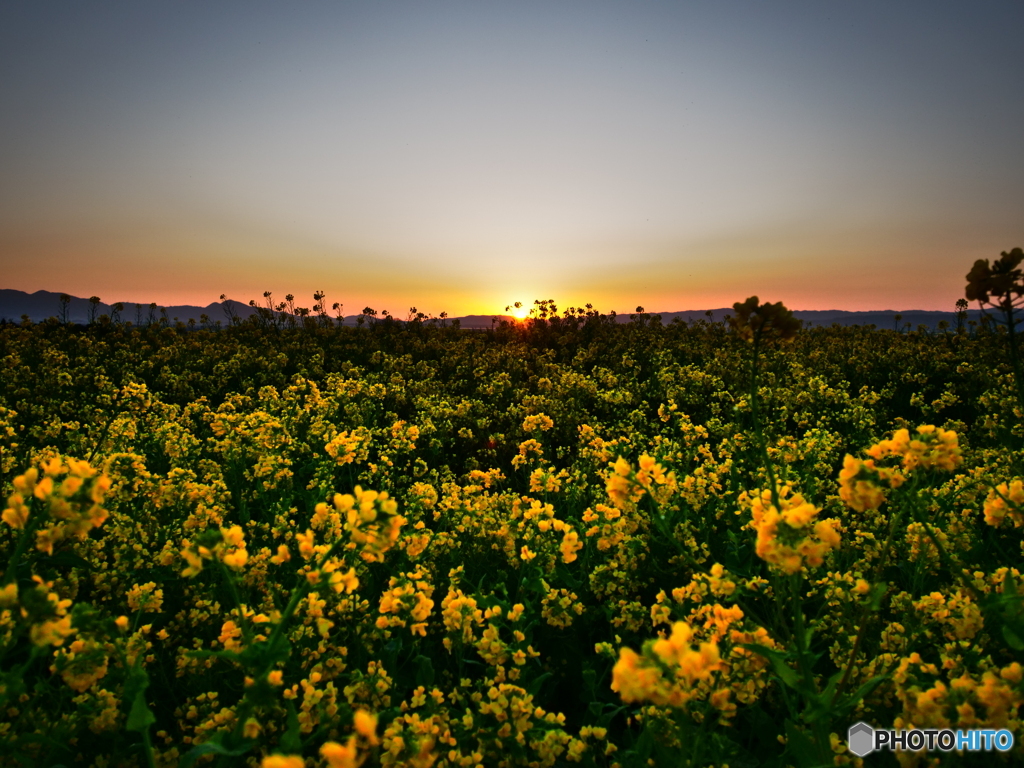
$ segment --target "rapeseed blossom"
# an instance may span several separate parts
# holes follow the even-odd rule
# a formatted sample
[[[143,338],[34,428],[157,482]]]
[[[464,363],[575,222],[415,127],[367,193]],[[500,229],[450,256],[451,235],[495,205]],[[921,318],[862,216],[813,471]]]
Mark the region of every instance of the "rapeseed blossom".
[[[839,474],[839,496],[850,508],[861,512],[878,509],[885,501],[887,489],[900,487],[905,481],[904,475],[897,470],[884,467],[878,467],[873,459],[859,460],[848,454],[844,458],[843,467]]]
[[[670,637],[647,641],[641,655],[627,647],[621,647],[618,661],[613,668],[611,688],[627,703],[644,702],[675,707],[684,707],[694,695],[693,689],[698,682],[705,681],[720,668],[721,662],[717,643],[702,643],[695,647],[691,645],[693,630],[686,622],[677,622],[672,627]]]
[[[766,489],[753,494],[741,493],[740,504],[749,508],[753,517],[749,524],[757,533],[756,552],[759,557],[788,574],[798,573],[804,567],[818,567],[823,563],[825,555],[839,546],[838,520],[830,519],[818,520],[819,509],[805,500],[801,494],[791,494],[792,488],[784,485],[777,489],[777,497],[781,508],[776,508],[770,491]]]
[[[867,449],[867,453],[875,460],[880,460],[892,455],[902,457],[901,466],[906,473],[918,467],[925,469],[938,469],[951,471],[962,463],[962,455],[959,447],[957,434],[951,430],[944,430],[931,425],[918,426],[913,437],[907,429],[898,429],[891,439],[884,440]]]
[[[40,551],[52,555],[57,544],[69,536],[83,540],[90,531],[101,526],[109,516],[102,504],[111,486],[110,477],[99,472],[87,462],[59,456],[54,456],[40,464],[39,468],[33,467],[15,478],[12,483],[15,490],[7,499],[7,505],[0,517],[9,527],[20,530],[29,525],[30,509],[33,498],[39,502],[37,509],[42,518],[35,522],[35,546]]]

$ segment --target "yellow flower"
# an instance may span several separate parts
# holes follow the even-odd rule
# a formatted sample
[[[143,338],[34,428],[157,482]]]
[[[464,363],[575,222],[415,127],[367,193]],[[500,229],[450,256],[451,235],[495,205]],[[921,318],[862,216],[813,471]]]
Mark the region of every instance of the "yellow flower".
[[[985,522],[990,526],[999,527],[1008,515],[1016,528],[1024,525],[1024,483],[1018,478],[1009,483],[1001,483],[990,491],[984,503],[983,510]]]
[[[379,742],[376,731],[378,720],[376,715],[362,709],[355,711],[354,720],[354,727],[357,733],[369,742],[370,745],[377,745]]]
[[[129,606],[133,611],[158,612],[161,610],[163,599],[163,589],[157,589],[154,581],[143,585],[134,585],[129,591],[127,595],[127,601]]]
[[[29,508],[24,504],[24,500],[20,493],[14,493],[8,499],[9,507],[4,510],[1,517],[3,521],[13,528],[18,529],[23,529],[27,522],[29,514]]]
[[[229,620],[223,623],[221,633],[218,639],[223,645],[226,650],[232,650],[240,648],[240,643],[237,642],[237,639],[242,636],[242,631],[233,620]]]
[[[868,455],[877,460],[883,459],[891,455],[902,456],[902,466],[905,471],[910,471],[918,467],[928,469],[935,468],[950,472],[963,462],[957,434],[951,430],[943,430],[932,425],[923,425],[916,428],[917,436],[912,438],[907,428],[895,431],[892,439],[882,441],[867,450]]]
[[[770,491],[762,490],[752,496],[746,493],[741,494],[740,502],[750,507],[753,519],[749,524],[757,533],[756,554],[770,564],[789,574],[799,572],[803,566],[816,567],[821,565],[826,554],[840,544],[840,538],[836,529],[838,522],[832,519],[816,520],[819,510],[807,502],[798,494],[791,495],[789,486],[781,486],[776,493],[782,511],[775,508]]]
[[[18,587],[16,583],[13,582],[1,588],[0,589],[0,607],[10,607],[16,604],[18,600]]]
[[[322,745],[320,752],[327,762],[329,768],[357,768],[359,761],[357,760],[358,754],[355,741],[355,736],[351,736],[345,745],[336,742],[330,741]]]
[[[613,668],[611,688],[627,703],[646,701],[661,706],[684,707],[692,697],[695,686],[721,668],[719,648],[716,642],[702,643],[696,648],[692,647],[693,630],[687,622],[676,622],[669,637],[646,642],[641,656],[628,647],[620,647],[620,658]]]
[[[564,535],[560,547],[564,563],[571,563],[577,559],[577,552],[584,546],[579,540],[578,534],[573,529],[568,529]]]
[[[30,631],[30,638],[33,644],[43,647],[48,645],[61,646],[64,640],[75,632],[71,625],[71,616],[66,616],[59,619],[45,621],[39,624],[34,624]]]
[[[336,593],[344,592],[349,595],[358,588],[360,583],[354,568],[350,568],[347,572],[343,574],[339,571],[332,571],[329,581],[329,584]],[[327,571],[331,563],[324,567]]]
[[[276,754],[264,757],[261,763],[261,768],[304,768],[305,762],[301,756],[293,755],[288,756]]]
[[[543,431],[547,431],[553,428],[554,424],[553,420],[548,416],[543,413],[527,416],[524,420],[522,427],[525,432]]]

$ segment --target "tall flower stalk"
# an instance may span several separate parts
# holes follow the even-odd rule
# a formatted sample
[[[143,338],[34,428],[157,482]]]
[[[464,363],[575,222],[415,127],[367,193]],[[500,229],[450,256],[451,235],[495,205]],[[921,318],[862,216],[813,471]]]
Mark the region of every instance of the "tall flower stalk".
[[[785,342],[792,342],[802,323],[780,302],[759,304],[758,296],[751,296],[744,302],[736,302],[733,307],[735,315],[729,318],[729,323],[739,336],[750,344],[750,397],[752,428],[766,472],[774,506],[779,507],[776,477],[767,450],[767,443],[761,418],[758,379],[761,348],[773,338]]]

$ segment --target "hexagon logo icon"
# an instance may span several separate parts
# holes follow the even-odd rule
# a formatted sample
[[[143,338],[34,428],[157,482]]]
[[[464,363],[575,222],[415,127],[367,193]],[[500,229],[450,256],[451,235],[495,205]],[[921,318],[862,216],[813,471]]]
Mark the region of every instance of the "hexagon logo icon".
[[[859,722],[848,729],[848,738],[847,742],[849,751],[853,754],[859,757],[863,757],[874,751],[873,738],[874,730],[872,727],[863,722]]]

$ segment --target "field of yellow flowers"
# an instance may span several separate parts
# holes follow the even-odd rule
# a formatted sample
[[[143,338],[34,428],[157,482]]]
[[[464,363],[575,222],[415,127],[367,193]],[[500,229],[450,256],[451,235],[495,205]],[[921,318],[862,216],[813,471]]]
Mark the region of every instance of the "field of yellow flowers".
[[[622,325],[592,311],[571,311],[479,333],[415,322],[343,328],[309,322],[288,329],[240,323],[221,331],[100,323],[78,328],[52,322],[0,327],[0,492],[5,501],[0,530],[0,764],[22,766],[434,766],[859,765],[845,747],[847,726],[1007,729],[1022,738],[1024,609],[1018,596],[1024,511],[1024,423],[1006,332],[995,326],[936,333],[834,327],[799,330],[784,306],[738,303],[732,324],[663,324],[645,313]],[[1015,763],[1024,753],[1018,745],[1007,754],[899,753],[902,765]],[[898,755],[885,753],[862,762],[896,765]]]

